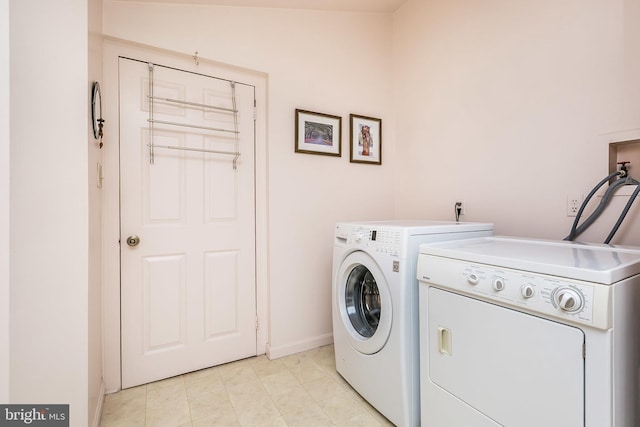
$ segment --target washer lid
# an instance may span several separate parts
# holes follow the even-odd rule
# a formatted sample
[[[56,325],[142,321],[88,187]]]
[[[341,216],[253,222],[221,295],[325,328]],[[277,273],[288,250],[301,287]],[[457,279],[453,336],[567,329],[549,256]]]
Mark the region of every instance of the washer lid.
[[[640,248],[576,242],[528,239],[499,236],[423,244],[420,247],[420,253],[514,269],[609,285],[640,273]]]

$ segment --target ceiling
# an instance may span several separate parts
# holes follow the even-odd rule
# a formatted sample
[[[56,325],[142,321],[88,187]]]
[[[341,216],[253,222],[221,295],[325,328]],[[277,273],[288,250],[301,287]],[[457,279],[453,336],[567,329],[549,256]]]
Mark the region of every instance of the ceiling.
[[[396,10],[408,0],[119,0],[122,1],[144,1],[160,3],[197,4],[228,6],[260,7],[271,8],[308,9],[334,11],[345,11],[368,12],[390,13]]]

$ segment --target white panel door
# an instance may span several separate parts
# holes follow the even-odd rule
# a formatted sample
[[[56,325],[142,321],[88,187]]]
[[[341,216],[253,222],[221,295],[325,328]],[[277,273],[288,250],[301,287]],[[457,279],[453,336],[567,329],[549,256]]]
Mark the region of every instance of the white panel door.
[[[119,62],[120,129],[122,384],[125,388],[256,355],[254,148],[254,87],[156,65],[150,77],[148,63],[122,58]],[[149,126],[149,93],[153,93],[153,132]],[[241,152],[234,169],[234,155],[192,150]],[[130,236],[139,236],[139,243],[133,247],[127,243]],[[187,148],[191,150],[169,149],[158,146]],[[189,124],[189,127],[159,122]],[[215,110],[201,105],[220,107]]]

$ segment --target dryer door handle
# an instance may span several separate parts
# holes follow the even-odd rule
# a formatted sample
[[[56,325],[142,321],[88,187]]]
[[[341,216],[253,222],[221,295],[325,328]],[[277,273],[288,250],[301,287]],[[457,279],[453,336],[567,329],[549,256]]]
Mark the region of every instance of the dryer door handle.
[[[440,353],[451,356],[452,354],[452,342],[451,331],[447,328],[442,327],[438,327],[438,348]]]

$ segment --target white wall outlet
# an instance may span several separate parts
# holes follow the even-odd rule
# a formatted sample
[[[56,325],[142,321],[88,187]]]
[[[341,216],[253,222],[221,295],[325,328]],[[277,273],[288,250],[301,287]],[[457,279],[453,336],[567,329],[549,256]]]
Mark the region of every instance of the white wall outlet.
[[[576,217],[581,205],[583,201],[583,196],[580,194],[571,194],[567,196],[567,217]]]

